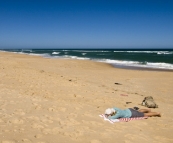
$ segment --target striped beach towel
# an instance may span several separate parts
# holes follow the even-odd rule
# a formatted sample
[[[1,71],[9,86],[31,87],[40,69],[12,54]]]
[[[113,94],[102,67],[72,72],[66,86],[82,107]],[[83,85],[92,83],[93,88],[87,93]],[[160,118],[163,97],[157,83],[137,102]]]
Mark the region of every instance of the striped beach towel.
[[[128,122],[132,120],[137,120],[146,119],[149,117],[143,117],[129,118],[125,118],[113,119],[109,119],[103,114],[99,115],[101,117],[105,120],[108,121],[113,124],[113,123],[118,122]]]

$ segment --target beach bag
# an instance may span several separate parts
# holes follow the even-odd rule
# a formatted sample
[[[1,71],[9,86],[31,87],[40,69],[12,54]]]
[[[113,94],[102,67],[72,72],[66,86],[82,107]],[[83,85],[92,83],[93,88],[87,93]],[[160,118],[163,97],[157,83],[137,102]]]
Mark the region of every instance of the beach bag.
[[[147,96],[147,98],[146,96],[142,102],[142,105],[147,107],[150,108],[158,108],[158,106],[155,102],[152,96]]]

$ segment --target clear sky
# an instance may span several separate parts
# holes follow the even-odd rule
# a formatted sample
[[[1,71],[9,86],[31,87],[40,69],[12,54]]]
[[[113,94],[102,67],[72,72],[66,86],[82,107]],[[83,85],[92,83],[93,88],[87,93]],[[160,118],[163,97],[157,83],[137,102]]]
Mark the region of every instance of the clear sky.
[[[0,48],[173,48],[173,0],[0,0]]]

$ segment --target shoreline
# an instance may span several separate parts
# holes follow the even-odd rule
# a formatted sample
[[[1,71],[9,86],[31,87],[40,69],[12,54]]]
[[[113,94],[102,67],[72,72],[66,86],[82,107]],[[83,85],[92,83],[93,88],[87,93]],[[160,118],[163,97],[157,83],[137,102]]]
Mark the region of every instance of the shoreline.
[[[101,63],[103,63],[113,66],[111,67],[117,68],[129,70],[136,70],[151,71],[158,71],[163,72],[161,71],[166,72],[173,72],[173,69],[167,69],[159,68],[155,68],[145,67],[133,66],[119,65],[105,62],[101,62],[89,59],[89,62],[90,61]],[[50,57],[46,57],[39,55],[32,55],[25,53],[16,53],[8,51],[0,51],[1,52],[12,53],[12,54],[14,53],[15,54],[32,56],[36,56],[44,58],[52,59],[56,59],[69,60],[81,60],[79,59],[68,59],[59,57],[59,58]],[[84,60],[88,60],[88,59],[86,59]]]
[[[173,72],[173,69],[166,69],[156,68],[142,67],[132,66],[128,66],[120,65],[112,64],[113,67],[118,68],[130,70],[137,70],[150,71],[158,71],[163,72],[161,71],[168,72]]]
[[[84,60],[76,60],[54,59],[37,56],[30,56],[23,54],[0,52],[0,124],[1,128],[0,133],[0,142],[13,143],[51,143],[64,142],[79,143],[83,142],[90,143],[102,143],[106,142],[111,143],[117,142],[134,143],[138,143],[140,139],[143,142],[161,142],[168,143],[173,142],[172,132],[173,130],[172,122],[173,116],[173,99],[172,95],[173,91],[172,87],[173,83],[173,73],[164,71],[155,71],[131,70],[115,68],[110,64]],[[148,119],[117,123],[111,124],[98,116],[104,113],[105,109],[113,107],[118,107],[123,109],[137,107],[141,109],[147,107],[140,106],[145,96],[152,96],[160,108],[150,109],[155,112],[161,112],[162,117],[153,117]]]

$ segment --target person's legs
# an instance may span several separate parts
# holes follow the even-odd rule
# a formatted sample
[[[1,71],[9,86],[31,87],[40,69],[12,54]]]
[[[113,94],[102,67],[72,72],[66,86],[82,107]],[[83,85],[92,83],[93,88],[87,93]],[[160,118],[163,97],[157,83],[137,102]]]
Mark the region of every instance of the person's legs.
[[[157,116],[161,117],[161,114],[156,112],[151,112],[147,113],[144,113],[144,116],[147,117]]]
[[[128,109],[131,111],[131,118],[142,117],[144,117],[144,113],[138,111],[131,108]]]
[[[150,113],[152,111],[149,109],[140,109],[136,111],[138,111],[144,113]]]

